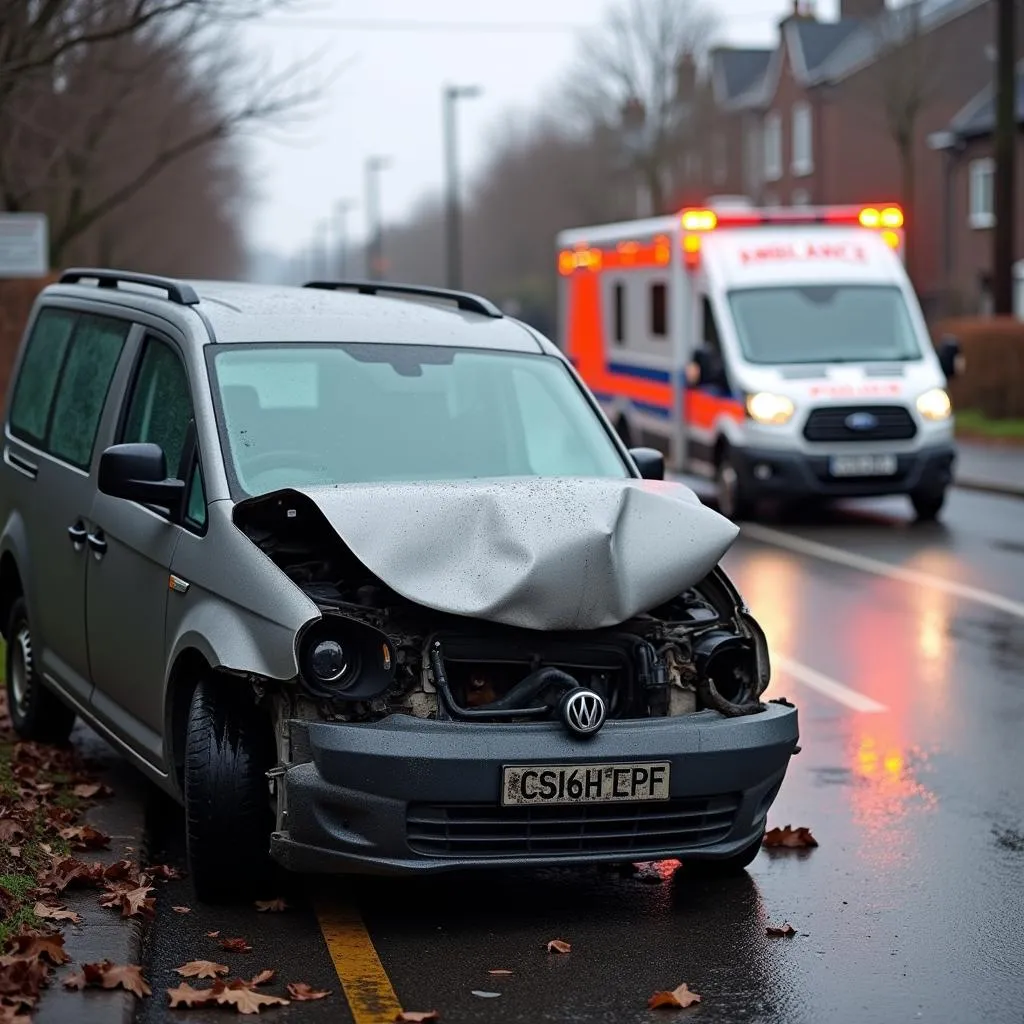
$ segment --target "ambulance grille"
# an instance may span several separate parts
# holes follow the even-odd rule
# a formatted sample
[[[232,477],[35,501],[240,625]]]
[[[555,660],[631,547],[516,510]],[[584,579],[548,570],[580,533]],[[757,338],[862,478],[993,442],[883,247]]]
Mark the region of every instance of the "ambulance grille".
[[[896,405],[880,406],[848,406],[817,408],[811,411],[803,429],[804,436],[808,441],[819,442],[894,441],[912,439],[918,430],[907,408]]]

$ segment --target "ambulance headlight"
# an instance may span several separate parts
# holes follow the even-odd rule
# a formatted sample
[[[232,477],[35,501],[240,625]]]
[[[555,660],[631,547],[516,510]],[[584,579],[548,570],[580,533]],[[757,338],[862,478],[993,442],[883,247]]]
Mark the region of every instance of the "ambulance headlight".
[[[790,399],[784,396],[766,392],[759,392],[748,396],[746,402],[747,414],[756,422],[767,425],[779,425],[784,424],[790,420],[794,412],[794,404]]]
[[[924,393],[917,398],[916,405],[919,412],[924,419],[935,421],[940,421],[948,418],[951,413],[951,402],[946,390],[939,388],[935,388]]]

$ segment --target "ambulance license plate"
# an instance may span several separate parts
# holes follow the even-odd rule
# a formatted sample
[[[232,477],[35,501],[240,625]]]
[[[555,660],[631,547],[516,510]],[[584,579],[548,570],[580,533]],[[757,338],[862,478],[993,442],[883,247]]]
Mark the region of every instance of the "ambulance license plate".
[[[829,462],[830,474],[834,477],[858,477],[891,476],[897,472],[897,459],[895,455],[845,455],[831,457]]]
[[[559,765],[503,766],[501,805],[562,805],[566,804],[669,800],[670,762],[643,763],[622,763]]]

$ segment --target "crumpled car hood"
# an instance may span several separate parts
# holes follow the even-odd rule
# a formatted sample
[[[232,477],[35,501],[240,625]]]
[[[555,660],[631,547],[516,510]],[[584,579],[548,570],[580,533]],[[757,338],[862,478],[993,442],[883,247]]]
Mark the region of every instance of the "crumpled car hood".
[[[337,533],[364,565],[394,591],[412,601],[435,610],[535,630],[590,630],[615,625],[666,601],[703,579],[717,564],[740,532],[732,522],[700,503],[692,490],[678,483],[632,479],[557,478],[504,478],[485,480],[295,488],[315,502]]]

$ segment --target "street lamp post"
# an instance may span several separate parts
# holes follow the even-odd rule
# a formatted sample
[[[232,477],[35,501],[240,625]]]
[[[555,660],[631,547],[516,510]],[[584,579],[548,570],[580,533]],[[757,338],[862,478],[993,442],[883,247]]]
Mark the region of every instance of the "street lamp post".
[[[446,86],[443,95],[443,124],[445,140],[447,190],[446,245],[448,288],[461,289],[461,225],[458,180],[455,107],[458,98],[471,98],[480,95],[481,89],[477,86]]]
[[[366,204],[369,228],[366,252],[366,275],[368,279],[377,279],[382,266],[382,234],[380,218],[379,172],[390,166],[390,158],[376,155],[366,159]]]
[[[355,205],[354,201],[345,199],[337,201],[336,208],[337,243],[338,247],[337,260],[337,268],[339,279],[344,280],[347,274],[347,249],[348,245],[347,224],[347,214]]]

